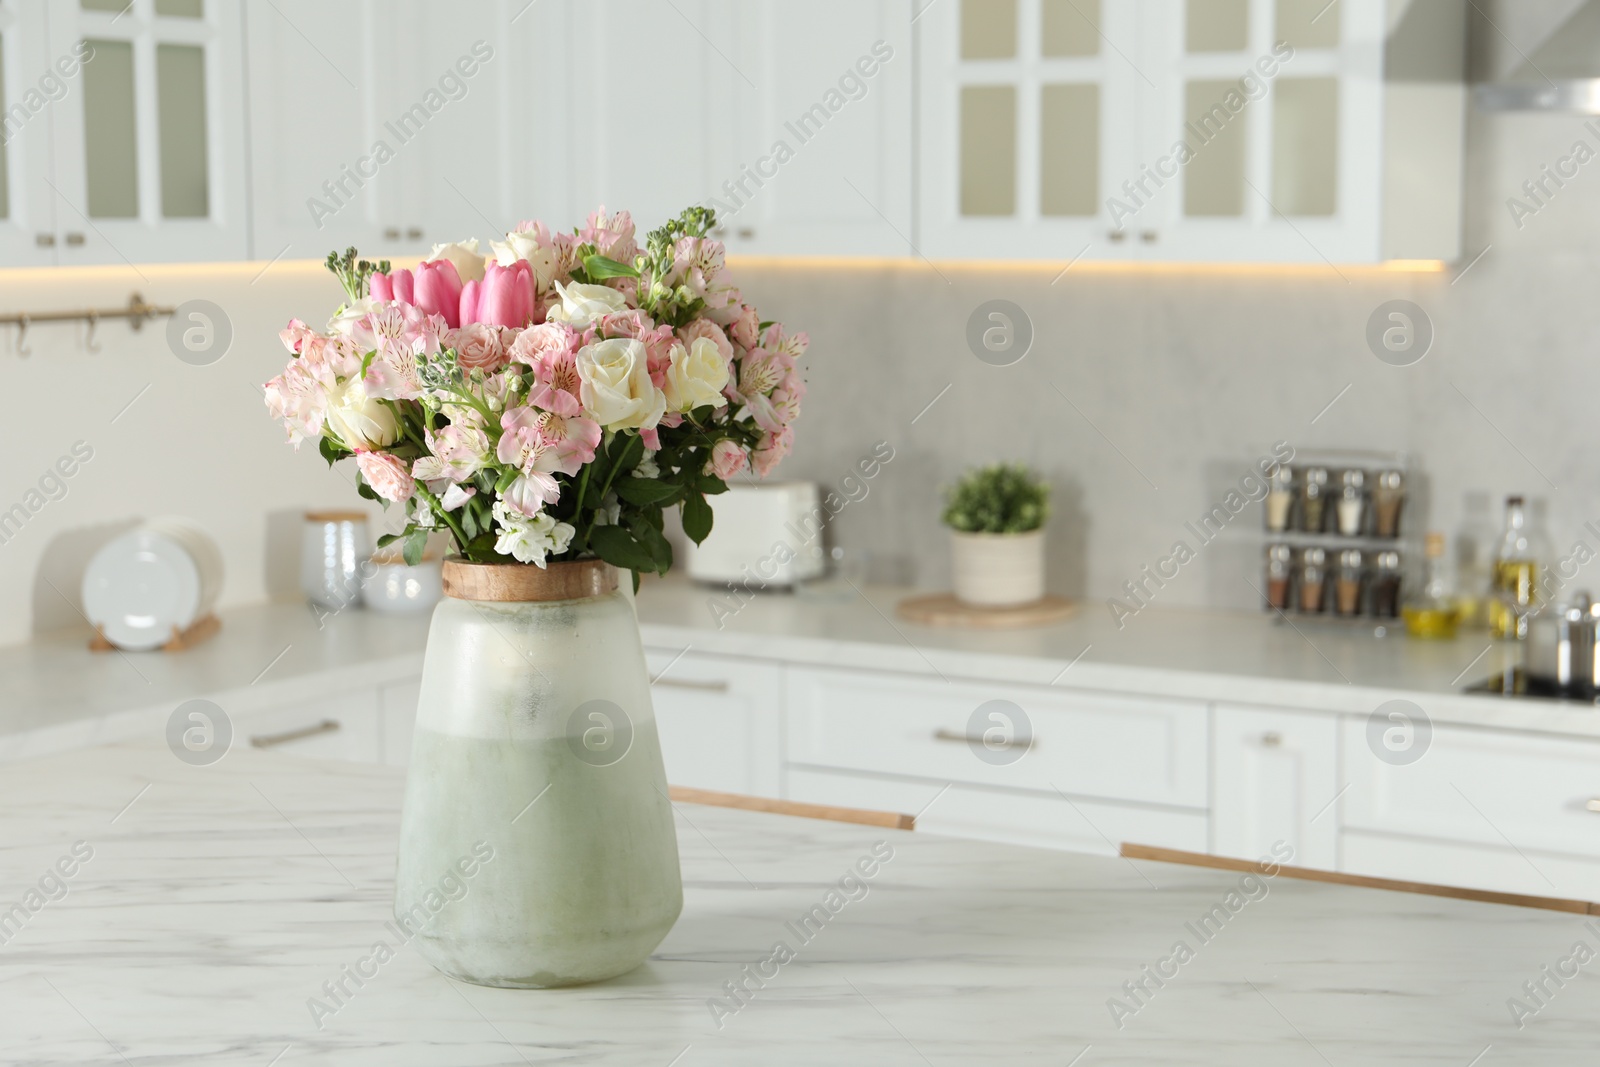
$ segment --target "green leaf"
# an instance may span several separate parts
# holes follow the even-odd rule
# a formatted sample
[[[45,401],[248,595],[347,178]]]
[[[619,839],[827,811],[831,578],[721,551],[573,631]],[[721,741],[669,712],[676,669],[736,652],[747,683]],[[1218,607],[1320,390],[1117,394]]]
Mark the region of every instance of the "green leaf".
[[[625,477],[614,483],[613,489],[622,500],[631,504],[642,506],[663,502],[677,495],[679,487],[657,479]]]
[[[635,268],[595,253],[586,257],[583,262],[585,273],[595,282],[605,279],[619,277],[638,277],[639,273]]]
[[[406,563],[411,566],[416,566],[421,563],[426,547],[428,535],[428,530],[421,527],[412,527],[405,535],[402,553]]]
[[[616,475],[624,474],[634,469],[644,454],[643,438],[635,434],[618,433],[611,446],[611,459],[616,469]]]
[[[376,548],[384,548],[398,540],[405,535],[402,533],[383,534],[377,539]]]
[[[328,437],[324,436],[319,438],[318,450],[320,454],[327,462],[330,467],[338,460],[346,457],[351,454]]]
[[[646,519],[642,518],[633,525],[633,534],[649,553],[654,565],[650,568],[660,574],[666,574],[670,568],[673,561],[672,546],[659,530]]]
[[[684,501],[682,515],[682,523],[685,534],[697,545],[702,544],[713,528],[713,513],[711,507],[702,494],[697,492],[689,492]]]
[[[521,473],[520,469],[508,466],[494,483],[493,490],[497,495],[505,492]]]
[[[617,525],[596,526],[590,534],[590,546],[601,559],[617,567],[632,570],[656,570],[656,564],[649,550],[626,530]]]
[[[382,499],[365,480],[358,478],[356,485],[358,493],[362,498],[376,501]]]
[[[469,542],[480,533],[474,509],[465,506],[460,509],[460,521],[462,530]]]
[[[714,475],[708,474],[703,474],[698,477],[696,484],[699,490],[706,495],[717,495],[727,491],[728,487],[722,479]]]

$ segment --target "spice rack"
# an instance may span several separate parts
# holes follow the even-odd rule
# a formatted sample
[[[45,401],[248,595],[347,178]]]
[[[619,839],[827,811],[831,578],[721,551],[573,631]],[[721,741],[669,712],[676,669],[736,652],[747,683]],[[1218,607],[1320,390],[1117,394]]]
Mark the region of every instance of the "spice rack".
[[[1378,637],[1400,624],[1400,609],[1413,577],[1409,561],[1421,557],[1417,549],[1425,523],[1425,484],[1406,452],[1354,449],[1301,449],[1283,469],[1291,476],[1286,485],[1281,475],[1270,480],[1255,523],[1256,576],[1252,578],[1261,608],[1296,622],[1313,621],[1345,626],[1371,626]]]

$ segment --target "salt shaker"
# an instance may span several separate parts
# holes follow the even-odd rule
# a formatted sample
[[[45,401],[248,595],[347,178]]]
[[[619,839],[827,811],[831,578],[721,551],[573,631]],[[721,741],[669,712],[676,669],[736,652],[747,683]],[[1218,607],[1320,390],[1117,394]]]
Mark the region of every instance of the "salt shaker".
[[[1362,533],[1366,509],[1364,484],[1365,472],[1359,469],[1349,469],[1341,473],[1341,492],[1335,506],[1338,533],[1344,536],[1357,536]]]

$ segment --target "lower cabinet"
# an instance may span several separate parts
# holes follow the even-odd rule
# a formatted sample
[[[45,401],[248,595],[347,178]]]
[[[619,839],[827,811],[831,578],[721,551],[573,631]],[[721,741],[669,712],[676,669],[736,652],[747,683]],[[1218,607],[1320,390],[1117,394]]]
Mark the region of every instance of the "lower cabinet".
[[[783,689],[783,668],[772,663],[651,648],[646,654],[652,680],[652,700],[668,781],[673,785],[767,797],[781,796]]]
[[[1281,840],[1295,849],[1290,865],[1332,870],[1338,867],[1339,816],[1336,799],[1342,784],[1338,776],[1339,723],[1333,715],[1217,705],[1213,708],[1211,728],[1213,796],[1210,853],[1251,860],[1275,854],[1273,846]]]
[[[287,706],[240,717],[234,724],[233,744],[315,758],[373,763],[381,760],[378,690],[365,688],[293,703]]]

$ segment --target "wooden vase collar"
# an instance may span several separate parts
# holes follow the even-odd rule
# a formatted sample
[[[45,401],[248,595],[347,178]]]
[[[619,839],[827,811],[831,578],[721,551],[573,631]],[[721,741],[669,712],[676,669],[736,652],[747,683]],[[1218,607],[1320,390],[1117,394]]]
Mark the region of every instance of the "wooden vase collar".
[[[444,596],[463,600],[497,602],[543,602],[584,599],[606,595],[618,589],[617,569],[599,559],[552,562],[542,568],[533,564],[492,564],[472,562],[455,557],[448,557],[442,563],[442,583]]]

